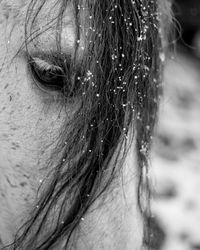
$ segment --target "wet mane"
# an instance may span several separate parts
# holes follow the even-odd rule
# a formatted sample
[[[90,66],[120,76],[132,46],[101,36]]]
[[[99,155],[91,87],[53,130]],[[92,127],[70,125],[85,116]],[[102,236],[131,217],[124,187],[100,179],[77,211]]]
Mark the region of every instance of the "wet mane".
[[[107,194],[112,183],[122,167],[123,161],[128,149],[127,136],[131,134],[131,141],[136,137],[136,146],[139,174],[138,199],[141,212],[145,213],[140,198],[144,188],[142,184],[145,178],[144,173],[148,171],[148,157],[154,128],[157,118],[157,113],[161,91],[162,65],[162,51],[160,18],[158,1],[152,0],[145,1],[135,0],[117,0],[113,1],[107,0],[100,1],[76,0],[73,4],[76,27],[76,40],[74,58],[70,63],[66,75],[66,85],[63,91],[63,96],[66,106],[76,98],[80,104],[73,117],[68,123],[64,124],[57,147],[49,165],[51,169],[48,179],[38,197],[38,203],[28,221],[20,230],[13,245],[13,249],[50,249],[62,239],[66,239],[65,249],[69,248],[73,233],[88,210],[98,197]],[[31,0],[26,19],[27,53],[30,40],[31,29],[35,22],[46,1]],[[77,63],[76,59],[79,52],[79,41],[81,37],[80,23],[83,32],[88,31],[85,37],[85,52],[80,62],[81,67],[77,71]],[[59,4],[60,9],[57,21],[58,27],[62,28],[62,20],[68,1],[63,1]],[[84,27],[81,18],[85,8],[87,12]],[[55,152],[60,156],[59,163],[55,165]],[[57,38],[57,47],[59,51],[61,41],[59,34]],[[55,226],[49,227],[51,223]]]

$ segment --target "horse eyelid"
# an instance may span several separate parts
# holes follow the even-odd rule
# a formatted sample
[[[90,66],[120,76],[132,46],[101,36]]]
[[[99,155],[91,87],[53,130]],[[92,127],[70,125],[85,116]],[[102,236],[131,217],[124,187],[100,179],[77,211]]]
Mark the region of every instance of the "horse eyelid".
[[[32,60],[33,61],[29,63],[33,64],[32,63],[36,64],[39,69],[40,67],[40,69],[45,71],[46,69],[46,71],[49,70],[58,70],[63,71],[63,69],[59,66],[49,63],[47,61],[40,59],[36,57],[33,57]]]
[[[71,73],[73,74],[75,73],[77,79],[84,73],[82,72],[81,71],[81,67],[80,63],[77,63],[74,68],[73,65],[71,69],[72,60],[71,56],[69,54],[59,53],[52,53],[52,52],[48,54],[46,53],[39,53],[31,55],[28,56],[28,69],[30,73],[33,80],[38,87],[46,92],[51,92],[52,90],[59,91],[63,92],[64,88],[68,85],[64,85],[66,84],[66,79],[71,79]],[[49,81],[45,83],[42,78],[42,74],[46,72],[49,71],[51,72],[52,76],[54,71],[60,72],[60,73],[57,77],[61,80],[54,83],[52,80],[52,85],[50,81]],[[37,75],[39,71],[41,74]],[[73,72],[71,71],[72,69],[73,67]],[[71,88],[69,85],[69,89]],[[70,82],[67,83],[70,84]],[[56,73],[55,76],[56,77]]]
[[[59,92],[63,90],[64,86],[64,81],[65,73],[63,68],[54,64],[47,62],[47,61],[34,56],[34,57],[29,56],[28,61],[28,70],[31,76],[31,77],[38,88],[46,92],[59,91]],[[49,74],[47,73],[48,71],[50,75],[45,78],[45,74]],[[57,72],[59,72],[59,74],[56,73]],[[55,75],[54,76],[54,71],[55,73]],[[57,76],[57,81],[56,79]]]

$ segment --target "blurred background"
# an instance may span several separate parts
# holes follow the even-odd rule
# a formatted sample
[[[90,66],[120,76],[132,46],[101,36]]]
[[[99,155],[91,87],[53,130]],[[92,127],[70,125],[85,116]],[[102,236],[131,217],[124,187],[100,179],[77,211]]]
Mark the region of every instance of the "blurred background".
[[[154,147],[152,159],[153,193],[153,201],[152,205],[153,217],[151,224],[153,231],[151,245],[148,249],[157,250],[196,250],[200,249],[200,0],[175,0],[173,6],[173,10],[176,21],[175,26],[176,33],[175,37],[176,47],[169,56],[165,69],[164,80],[164,97],[161,104],[160,113],[160,120],[158,126],[158,132]]]

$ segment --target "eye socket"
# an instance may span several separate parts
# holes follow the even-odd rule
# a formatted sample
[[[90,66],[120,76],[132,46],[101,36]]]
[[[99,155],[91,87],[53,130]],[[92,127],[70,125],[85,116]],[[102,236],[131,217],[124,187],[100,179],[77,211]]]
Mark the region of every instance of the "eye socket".
[[[51,64],[44,60],[36,57],[34,57],[29,59],[29,64],[31,73],[34,80],[36,80],[36,81],[40,88],[44,89],[42,90],[59,91],[64,92],[65,84],[67,80],[66,78],[67,74],[66,73],[61,66],[59,66]]]

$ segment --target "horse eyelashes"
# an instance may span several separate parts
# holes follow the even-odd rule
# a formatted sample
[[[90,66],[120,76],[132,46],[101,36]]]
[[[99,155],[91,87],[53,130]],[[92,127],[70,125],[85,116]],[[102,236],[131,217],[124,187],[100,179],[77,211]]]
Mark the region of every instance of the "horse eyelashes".
[[[41,89],[43,89],[46,91],[64,91],[65,85],[66,85],[67,75],[68,71],[66,73],[62,66],[58,66],[53,64],[51,64],[44,60],[36,57],[34,57],[29,59],[29,65],[31,74],[33,79],[34,79]]]
[[[39,88],[45,92],[49,92],[54,91],[60,92],[65,99],[71,100],[76,97],[80,96],[80,90],[82,85],[79,79],[84,73],[81,73],[81,66],[78,64],[72,64],[70,56],[64,54],[60,54],[54,53],[56,54],[46,54],[44,55],[38,54],[32,57],[30,55],[28,58],[28,68],[31,76],[34,82]]]

